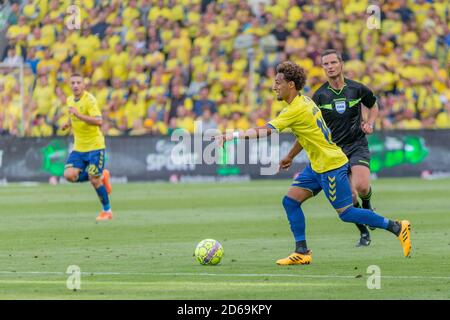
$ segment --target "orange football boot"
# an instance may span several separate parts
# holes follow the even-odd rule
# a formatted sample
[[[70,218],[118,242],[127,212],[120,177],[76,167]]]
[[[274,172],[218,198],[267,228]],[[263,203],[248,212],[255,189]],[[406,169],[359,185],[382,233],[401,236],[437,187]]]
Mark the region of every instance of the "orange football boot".
[[[108,212],[103,211],[96,217],[96,221],[102,221],[111,220],[113,217],[111,210],[110,212]]]
[[[400,221],[401,226],[401,230],[399,235],[398,238],[402,246],[404,256],[407,257],[410,255],[411,247],[411,236],[410,232],[411,226],[410,222],[406,220],[401,220],[403,221]]]
[[[308,250],[307,254],[293,253],[287,257],[283,259],[278,260],[276,263],[279,265],[295,265],[310,264],[312,261],[312,254],[311,250]]]

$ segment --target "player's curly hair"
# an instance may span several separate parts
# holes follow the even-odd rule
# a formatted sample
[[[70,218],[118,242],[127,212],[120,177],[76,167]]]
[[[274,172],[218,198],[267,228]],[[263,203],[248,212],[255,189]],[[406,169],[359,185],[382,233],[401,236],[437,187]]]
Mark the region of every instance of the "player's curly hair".
[[[287,82],[292,81],[294,82],[295,86],[298,91],[302,90],[305,85],[307,77],[305,70],[301,67],[293,62],[289,61],[286,61],[279,64],[276,69],[277,73],[280,73],[284,75],[284,78]]]

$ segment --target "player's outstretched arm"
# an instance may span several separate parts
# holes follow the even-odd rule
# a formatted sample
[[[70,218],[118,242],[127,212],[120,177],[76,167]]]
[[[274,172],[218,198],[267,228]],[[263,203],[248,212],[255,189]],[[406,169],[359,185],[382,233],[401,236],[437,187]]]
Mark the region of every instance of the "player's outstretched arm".
[[[269,136],[272,134],[273,128],[267,125],[265,126],[257,127],[248,129],[244,131],[239,131],[231,132],[221,135],[215,137],[215,139],[220,146],[224,146],[223,145],[225,141],[230,141],[234,139],[253,139],[265,137]]]
[[[288,170],[292,164],[293,160],[303,149],[303,148],[299,142],[297,140],[293,145],[291,149],[287,155],[280,161],[279,170]]]
[[[71,107],[69,108],[69,112],[72,116],[73,115],[79,119],[91,125],[100,126],[101,126],[103,122],[101,117],[93,117],[81,114],[81,113],[77,112],[79,111],[75,108]]]

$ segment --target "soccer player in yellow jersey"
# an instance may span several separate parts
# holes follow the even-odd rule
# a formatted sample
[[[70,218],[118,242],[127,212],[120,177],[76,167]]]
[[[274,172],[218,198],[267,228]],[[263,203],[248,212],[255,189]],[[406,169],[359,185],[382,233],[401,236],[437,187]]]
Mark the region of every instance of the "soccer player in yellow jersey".
[[[70,78],[70,83],[73,94],[67,100],[70,115],[69,122],[63,125],[61,129],[66,130],[71,126],[74,137],[74,147],[67,160],[64,173],[64,176],[67,181],[74,183],[84,182],[89,180],[96,191],[102,204],[103,208],[100,214],[96,219],[97,221],[108,220],[112,219],[112,212],[110,204],[109,195],[111,192],[111,185],[109,179],[110,175],[108,170],[104,169],[105,163],[105,140],[100,128],[102,124],[102,116],[96,100],[94,96],[86,91],[82,76],[78,74],[73,74]]]
[[[297,140],[290,152],[280,163],[280,169],[287,170],[291,165],[294,157],[304,149],[311,162],[297,177],[282,202],[288,218],[296,243],[296,251],[286,258],[277,261],[278,265],[310,264],[312,260],[311,252],[307,247],[305,235],[305,220],[301,205],[305,201],[323,190],[329,201],[338,213],[341,220],[345,222],[365,224],[374,227],[387,230],[395,234],[399,239],[403,249],[404,256],[409,256],[411,248],[410,229],[410,222],[405,220],[401,221],[392,221],[366,209],[355,208],[353,205],[352,192],[348,176],[348,159],[341,149],[332,140],[331,133],[324,120],[320,110],[310,98],[299,94],[306,82],[306,75],[304,69],[292,62],[284,62],[277,66],[277,72],[273,88],[276,92],[278,100],[285,101],[288,105],[276,118],[263,127],[259,127],[240,132],[229,133],[215,137],[220,145],[223,145],[224,141],[264,137],[269,135],[274,131],[282,131],[287,128],[291,129]]]

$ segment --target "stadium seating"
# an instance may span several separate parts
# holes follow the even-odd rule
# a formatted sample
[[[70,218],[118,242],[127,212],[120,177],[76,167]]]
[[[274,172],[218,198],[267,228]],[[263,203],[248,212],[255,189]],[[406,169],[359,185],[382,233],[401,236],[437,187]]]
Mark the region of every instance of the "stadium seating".
[[[271,89],[274,67],[281,61],[288,59],[295,61],[307,69],[308,81],[303,93],[311,96],[325,79],[320,64],[320,51],[333,47],[343,52],[347,77],[366,83],[376,93],[381,109],[377,129],[393,129],[450,128],[450,5],[447,0],[435,1],[416,0],[388,1],[381,7],[381,28],[368,28],[373,18],[366,13],[369,1],[287,0],[212,1],[202,0],[86,0],[80,1],[29,0],[25,1],[10,1],[6,31],[7,45],[4,54],[0,53],[0,135],[48,136],[65,134],[58,128],[66,117],[65,103],[70,91],[67,78],[74,70],[86,76],[87,89],[97,97],[105,119],[102,130],[108,135],[169,134],[178,127],[193,132],[198,131],[194,124],[195,119],[207,120],[208,128],[241,129],[263,124],[283,107],[275,101]],[[71,4],[80,12],[79,30],[73,15],[66,12]],[[23,61],[26,65],[23,81],[19,81],[16,67]],[[20,85],[24,86],[25,98],[20,98]]]

